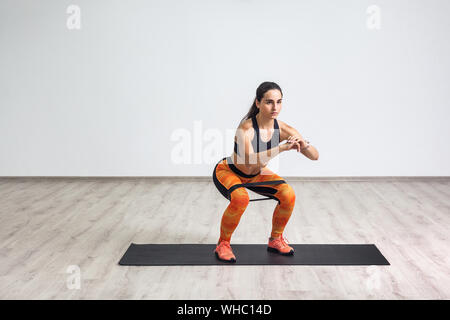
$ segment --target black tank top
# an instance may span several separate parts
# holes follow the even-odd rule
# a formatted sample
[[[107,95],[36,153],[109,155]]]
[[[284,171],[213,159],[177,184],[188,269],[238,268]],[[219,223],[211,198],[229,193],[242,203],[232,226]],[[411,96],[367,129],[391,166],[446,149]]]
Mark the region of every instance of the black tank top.
[[[278,119],[274,119],[274,131],[270,140],[266,142],[264,142],[260,139],[260,135],[259,128],[257,122],[256,117],[255,115],[251,117],[255,134],[251,142],[253,147],[254,152],[258,153],[262,151],[265,151],[274,147],[278,146],[280,141],[280,132],[277,120]],[[237,142],[235,140],[234,145],[234,150],[239,156]]]

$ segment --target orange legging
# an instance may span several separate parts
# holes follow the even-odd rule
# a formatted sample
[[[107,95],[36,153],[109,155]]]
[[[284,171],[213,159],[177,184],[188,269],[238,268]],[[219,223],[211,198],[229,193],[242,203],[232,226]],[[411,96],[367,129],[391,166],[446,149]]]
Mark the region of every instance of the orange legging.
[[[243,187],[239,187],[233,190],[228,198],[227,195],[230,188],[236,184],[271,181],[276,180],[282,180],[282,178],[267,168],[264,168],[264,172],[256,175],[246,175],[237,169],[233,164],[229,165],[225,157],[216,166],[213,173],[213,179],[216,186],[222,194],[230,200],[229,204],[222,216],[220,231],[220,240],[230,241],[231,237],[239,222],[241,217],[249,203],[250,199],[247,190]],[[271,237],[277,237],[281,235],[292,213],[295,203],[295,194],[293,189],[287,182],[282,184],[253,187],[249,189],[259,194],[272,198],[278,202],[273,213]]]

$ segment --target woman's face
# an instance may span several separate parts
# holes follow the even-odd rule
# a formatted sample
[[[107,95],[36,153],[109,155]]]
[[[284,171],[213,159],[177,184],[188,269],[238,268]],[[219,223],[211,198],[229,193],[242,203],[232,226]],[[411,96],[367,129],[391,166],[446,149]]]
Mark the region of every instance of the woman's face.
[[[282,106],[282,96],[280,91],[276,89],[271,89],[266,92],[260,102],[256,98],[256,104],[262,116],[266,118],[276,118],[279,114],[281,110]]]

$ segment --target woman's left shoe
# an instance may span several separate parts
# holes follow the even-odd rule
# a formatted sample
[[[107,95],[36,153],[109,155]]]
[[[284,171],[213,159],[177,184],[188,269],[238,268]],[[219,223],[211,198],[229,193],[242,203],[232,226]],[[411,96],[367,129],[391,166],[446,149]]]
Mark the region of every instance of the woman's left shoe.
[[[272,240],[269,239],[267,250],[267,251],[272,252],[278,253],[284,255],[293,255],[294,253],[294,249],[288,245],[287,239],[283,238],[282,234],[281,236]]]

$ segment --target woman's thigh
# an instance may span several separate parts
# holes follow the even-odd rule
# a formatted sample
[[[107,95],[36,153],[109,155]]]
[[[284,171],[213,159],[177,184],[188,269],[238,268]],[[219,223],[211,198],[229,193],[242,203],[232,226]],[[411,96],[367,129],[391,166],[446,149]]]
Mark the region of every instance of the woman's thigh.
[[[225,197],[230,200],[232,200],[226,196],[228,196],[228,190],[235,185],[243,183],[243,180],[238,176],[226,165],[224,161],[220,161],[216,166],[213,175],[213,179],[216,186],[221,193]],[[248,198],[248,194],[244,187],[242,187],[234,190],[232,193],[238,194],[245,197],[246,195]]]

